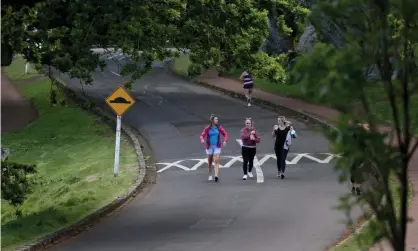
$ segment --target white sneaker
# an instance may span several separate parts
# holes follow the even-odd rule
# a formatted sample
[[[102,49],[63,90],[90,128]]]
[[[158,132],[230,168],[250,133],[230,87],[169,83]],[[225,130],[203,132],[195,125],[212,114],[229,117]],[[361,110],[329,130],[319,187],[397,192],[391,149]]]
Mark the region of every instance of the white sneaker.
[[[249,106],[247,107],[251,107],[251,103],[246,104]]]
[[[211,174],[208,178],[208,181],[212,181],[213,180],[213,176]]]
[[[252,172],[248,172],[248,177],[253,178],[253,176]]]
[[[242,179],[245,180],[247,180],[247,175],[244,175]]]
[[[282,173],[280,171],[277,176],[279,179],[281,177]]]

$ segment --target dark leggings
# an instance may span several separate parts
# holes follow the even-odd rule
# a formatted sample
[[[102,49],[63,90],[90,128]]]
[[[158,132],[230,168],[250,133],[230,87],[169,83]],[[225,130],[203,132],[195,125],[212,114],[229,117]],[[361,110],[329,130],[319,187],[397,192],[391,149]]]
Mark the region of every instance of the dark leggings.
[[[361,173],[358,169],[359,168],[361,168],[363,164],[363,161],[361,160],[354,160],[354,161],[351,167],[350,168],[350,179],[351,183],[356,184],[362,183],[360,178],[359,180]]]
[[[254,148],[244,147],[243,145],[242,149],[243,165],[243,169],[244,175],[247,175],[249,171],[250,172],[252,171],[254,160],[256,153],[256,148]]]
[[[274,148],[277,161],[277,166],[278,172],[284,173],[286,168],[286,160],[288,152],[288,150],[284,149],[279,149],[281,150]]]

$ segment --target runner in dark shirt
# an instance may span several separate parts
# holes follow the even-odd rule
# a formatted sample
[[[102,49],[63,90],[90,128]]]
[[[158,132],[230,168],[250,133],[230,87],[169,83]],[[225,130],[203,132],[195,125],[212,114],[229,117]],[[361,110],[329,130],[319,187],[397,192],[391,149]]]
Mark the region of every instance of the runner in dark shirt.
[[[286,121],[285,117],[281,116],[278,119],[278,124],[274,126],[273,132],[272,133],[275,138],[275,140],[274,149],[277,161],[277,165],[278,173],[277,177],[283,179],[284,179],[285,163],[285,157],[286,159],[285,153],[284,146],[288,133],[290,130],[290,122]]]

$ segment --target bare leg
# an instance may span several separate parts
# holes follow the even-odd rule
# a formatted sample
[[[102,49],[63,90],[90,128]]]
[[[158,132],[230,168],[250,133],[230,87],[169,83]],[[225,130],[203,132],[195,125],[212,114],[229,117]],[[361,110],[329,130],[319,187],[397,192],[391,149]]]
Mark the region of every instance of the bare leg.
[[[220,155],[214,155],[215,166],[214,173],[215,179],[216,181],[216,177],[220,176],[219,175],[220,157]]]
[[[208,165],[209,175],[212,175],[212,171],[213,173],[212,169],[213,155],[208,155]]]

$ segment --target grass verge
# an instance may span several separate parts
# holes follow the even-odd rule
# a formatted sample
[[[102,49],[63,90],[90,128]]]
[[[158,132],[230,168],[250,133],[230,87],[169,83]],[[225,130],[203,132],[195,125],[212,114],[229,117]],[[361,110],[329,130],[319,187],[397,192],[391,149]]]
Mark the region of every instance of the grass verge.
[[[68,226],[109,203],[121,194],[127,192],[138,172],[138,166],[135,152],[127,138],[123,136],[121,140],[120,171],[119,177],[113,177],[114,142],[115,132],[98,117],[91,115],[74,105],[60,106],[62,105],[51,106],[49,102],[49,95],[51,86],[49,79],[33,83],[18,86],[21,92],[32,101],[39,113],[38,119],[19,132],[2,135],[2,147],[11,149],[12,154],[9,158],[11,161],[37,165],[36,184],[33,191],[21,207],[23,215],[19,219],[15,216],[13,208],[6,202],[2,200],[1,214],[2,226],[1,247],[9,250],[35,240],[47,234]]]
[[[328,250],[331,251],[351,251],[368,250],[375,245],[373,231],[371,224],[365,223],[364,227],[359,231],[352,234],[346,239],[339,244]],[[394,196],[394,200],[396,210],[399,211],[400,209],[400,197],[398,193],[398,182],[395,177],[391,177],[390,182],[390,186],[392,193]],[[410,184],[408,189],[409,189],[408,205],[411,201],[413,196],[412,193],[412,185]],[[371,219],[370,221],[375,221],[375,219]]]
[[[41,76],[41,74],[36,71],[33,64],[29,64],[28,74],[25,74],[25,67],[26,61],[22,56],[18,56],[15,60],[13,60],[12,64],[5,69],[5,72],[10,79],[16,81],[27,79],[32,77]]]

